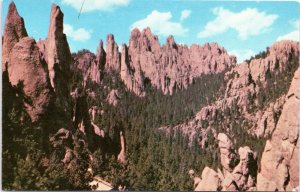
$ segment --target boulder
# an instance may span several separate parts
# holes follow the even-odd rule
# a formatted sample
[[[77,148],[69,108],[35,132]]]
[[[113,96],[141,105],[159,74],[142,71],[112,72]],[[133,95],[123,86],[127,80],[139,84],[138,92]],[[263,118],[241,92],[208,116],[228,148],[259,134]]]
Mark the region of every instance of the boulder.
[[[18,95],[22,100],[24,104],[25,109],[28,114],[33,122],[38,121],[43,114],[45,114],[50,103],[52,97],[50,84],[49,79],[46,68],[46,64],[40,57],[39,50],[34,39],[27,37],[23,38],[17,43],[15,45],[11,51],[9,58],[8,67],[9,80],[12,86],[16,87]]]
[[[213,169],[212,169],[208,167],[205,167],[202,173],[201,177],[202,179],[198,185],[195,189],[195,191],[217,191],[219,187],[220,181],[218,177],[217,171],[216,173]]]

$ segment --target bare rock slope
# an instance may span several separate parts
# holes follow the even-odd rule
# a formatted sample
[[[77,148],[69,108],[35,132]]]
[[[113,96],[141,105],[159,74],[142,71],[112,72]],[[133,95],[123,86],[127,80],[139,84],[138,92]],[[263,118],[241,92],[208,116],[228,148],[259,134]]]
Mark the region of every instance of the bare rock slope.
[[[275,130],[270,140],[267,141],[262,157],[261,162],[262,167],[260,172],[257,178],[257,189],[260,191],[273,191],[277,190],[282,191],[290,191],[298,186],[299,186],[299,139],[298,141],[299,136],[300,116],[299,117],[300,103],[299,99],[300,97],[300,90],[299,86],[300,82],[300,68],[296,72],[290,88],[288,94],[286,95],[285,102],[282,112]]]

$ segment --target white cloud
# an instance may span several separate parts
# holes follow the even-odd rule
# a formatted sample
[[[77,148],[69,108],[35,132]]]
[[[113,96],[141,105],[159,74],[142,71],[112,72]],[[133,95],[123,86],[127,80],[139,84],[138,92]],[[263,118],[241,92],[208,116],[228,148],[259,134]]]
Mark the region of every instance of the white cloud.
[[[90,39],[91,37],[92,30],[91,32],[91,30],[87,30],[83,28],[74,29],[72,25],[68,24],[64,24],[64,32],[67,36],[67,37],[71,38],[75,41],[85,42],[86,41]]]
[[[248,38],[249,36],[253,36],[258,35],[267,31],[270,30],[270,27],[278,17],[278,15],[272,14],[268,14],[264,12],[260,12],[254,8],[248,8],[236,13],[221,7],[213,8],[213,12],[217,17],[213,20],[207,23],[204,30],[198,33],[198,38],[203,38],[208,37],[226,32],[230,29],[236,30],[240,39],[244,40]]]
[[[186,10],[181,11],[181,14],[180,21],[182,21],[186,19],[190,16],[191,12],[191,10],[190,10],[184,9]]]
[[[298,20],[294,21],[291,21],[290,23],[294,28],[294,30],[284,35],[278,37],[277,40],[277,41],[286,40],[290,40],[299,41],[300,36],[299,33],[300,33],[299,28],[299,23],[300,21]]]
[[[171,21],[172,15],[170,12],[160,12],[156,10],[153,10],[147,17],[143,19],[139,20],[132,24],[131,29],[135,28],[135,27],[141,30],[147,27],[150,27],[153,33],[160,35],[166,36],[170,35],[179,36],[184,36],[188,31],[188,29],[183,27],[180,22],[175,22]]]
[[[299,41],[299,30],[294,30],[296,31],[293,31],[289,33],[278,37],[277,40],[277,41],[286,40],[290,40]]]
[[[227,52],[231,55],[233,55],[237,57],[237,62],[238,64],[241,63],[246,60],[252,58],[250,57],[255,55],[255,52],[253,50],[249,49],[246,50],[234,50]]]
[[[80,11],[81,7],[82,7],[82,11],[80,12],[87,12],[99,10],[102,11],[107,11],[111,10],[116,7],[121,6],[125,6],[129,4],[130,0],[61,0],[63,4],[69,5],[76,9],[78,11]],[[83,3],[84,1],[84,5]],[[82,6],[83,5],[83,8]]]

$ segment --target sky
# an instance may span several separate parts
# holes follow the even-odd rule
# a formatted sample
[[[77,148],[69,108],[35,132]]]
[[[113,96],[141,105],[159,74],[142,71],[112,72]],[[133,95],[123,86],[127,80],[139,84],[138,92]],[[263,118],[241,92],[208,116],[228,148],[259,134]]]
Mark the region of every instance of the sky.
[[[153,33],[158,36],[161,45],[165,43],[166,39],[169,35],[173,35],[177,43],[185,44],[189,45],[194,44],[203,44],[207,42],[216,42],[225,48],[229,53],[237,56],[238,62],[240,62],[251,57],[270,46],[277,41],[287,39],[299,41],[299,3],[295,1],[213,1],[191,0],[14,0],[19,13],[25,19],[25,26],[29,35],[37,40],[46,38],[47,36],[50,19],[50,12],[52,3],[58,4],[64,14],[64,28],[72,53],[81,49],[88,49],[95,53],[101,39],[103,39],[105,45],[107,34],[114,34],[115,39],[119,46],[123,43],[128,44],[131,30],[136,27],[141,30],[146,27],[150,27]],[[2,5],[2,33],[7,13],[8,7],[11,0],[3,0]]]

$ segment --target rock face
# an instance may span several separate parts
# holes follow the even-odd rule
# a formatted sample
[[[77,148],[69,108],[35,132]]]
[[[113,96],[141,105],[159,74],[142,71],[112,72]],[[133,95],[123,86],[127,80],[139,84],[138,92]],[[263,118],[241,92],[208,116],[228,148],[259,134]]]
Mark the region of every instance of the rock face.
[[[107,97],[107,102],[111,105],[116,106],[118,104],[119,96],[118,90],[114,90],[114,89],[110,91]]]
[[[99,72],[100,70],[100,76],[99,83],[100,81],[103,77],[103,73],[106,61],[106,53],[104,49],[103,48],[103,42],[104,41],[100,40],[100,43],[97,50],[96,60],[97,62],[97,68]],[[97,83],[99,82],[97,81],[96,81]],[[91,74],[93,73],[92,71]]]
[[[298,141],[299,133],[300,118],[299,114],[300,106],[299,100],[300,96],[300,90],[299,86],[300,80],[300,71],[299,68],[296,72],[290,88],[288,93],[286,97],[286,101],[283,107],[282,113],[279,119],[278,123],[274,132],[270,140],[268,140],[263,153],[261,161],[261,170],[257,177],[257,189],[261,191],[272,191],[276,190],[283,191],[290,191],[298,186],[299,186],[299,139]]]
[[[261,108],[256,107],[254,112],[249,111],[250,106],[258,106],[257,98],[262,90],[267,85],[270,72],[286,74],[285,70],[288,68],[295,68],[299,67],[299,62],[292,63],[292,57],[299,58],[298,43],[290,41],[282,41],[273,44],[264,58],[254,59],[248,63],[243,63],[237,66],[224,76],[228,81],[224,97],[222,97],[214,103],[201,109],[191,121],[175,126],[175,129],[180,129],[184,133],[194,139],[196,130],[200,130],[199,144],[205,139],[207,130],[214,130],[213,122],[222,114],[226,114],[226,109],[234,106],[239,115],[243,117],[242,123],[247,122],[248,126],[248,134],[256,135],[259,137],[264,137],[273,136],[267,142],[261,160],[261,170],[259,174],[255,149],[244,146],[240,147],[238,151],[239,157],[234,155],[233,145],[228,136],[235,139],[240,135],[232,135],[231,129],[232,119],[228,119],[225,115],[222,118],[222,124],[227,125],[223,127],[227,132],[226,134],[219,133],[218,137],[214,136],[218,141],[220,152],[220,161],[224,172],[219,171],[218,177],[221,181],[220,187],[224,190],[232,190],[285,191],[290,191],[299,185],[299,165],[295,162],[298,162],[299,144],[298,138],[299,124],[299,85],[300,69],[296,71],[288,93],[284,92],[275,99]],[[208,121],[208,127],[203,127],[202,120]],[[249,103],[249,97],[254,99],[253,103]],[[257,85],[258,81],[262,84],[262,88]],[[244,125],[239,125],[240,130]]]
[[[10,5],[5,27],[3,39],[3,59],[4,69],[7,67],[9,82],[19,90],[18,96],[23,96],[23,101],[26,110],[33,122],[37,121],[45,113],[48,106],[53,110],[61,114],[66,115],[63,121],[67,121],[71,120],[71,108],[68,84],[65,82],[68,82],[71,76],[70,64],[72,63],[72,59],[66,37],[63,33],[63,14],[57,5],[52,5],[49,30],[47,40],[41,40],[37,43],[32,39],[27,37],[27,33],[25,28],[23,19],[19,15],[14,3],[12,2]],[[53,97],[56,106],[50,105],[49,104]]]
[[[27,37],[20,39],[20,40],[12,49],[9,57],[8,68],[9,79],[12,86],[16,86],[18,90],[19,97],[22,97],[24,102],[25,108],[30,117],[33,122],[37,121],[42,114],[44,114],[50,102],[51,96],[48,74],[47,75],[46,64],[40,57],[39,48],[38,48],[34,39]]]
[[[236,164],[236,155],[234,149],[233,144],[226,134],[222,133],[219,133],[218,135],[218,139],[219,143],[218,143],[220,151],[221,165],[222,165],[224,170],[227,171],[231,172]]]
[[[219,180],[217,172],[216,172],[212,169],[208,168],[210,167],[205,167],[202,173],[201,177],[202,179],[198,185],[195,189],[195,191],[217,191],[219,187]]]
[[[195,191],[210,191],[223,190],[221,191],[251,190],[255,189],[255,180],[257,172],[257,160],[255,155],[253,151],[247,146],[239,148],[238,152],[239,158],[237,156],[233,147],[232,141],[228,137],[225,133],[219,133],[218,136],[221,163],[223,170],[222,172],[219,168],[217,172],[207,167],[203,169],[202,176],[202,180],[195,189]],[[239,163],[237,164],[237,159],[239,159]]]
[[[257,172],[257,161],[256,157],[251,149],[247,146],[243,147],[240,147],[238,151],[240,160],[239,164],[235,167],[232,173],[234,180],[237,185],[237,188],[241,190],[248,190],[254,187],[255,187],[255,179]]]
[[[166,94],[172,94],[174,90],[185,88],[192,83],[194,78],[198,77],[203,74],[218,73],[230,68],[236,64],[235,58],[228,55],[224,48],[220,47],[216,43],[208,44],[203,45],[205,46],[193,45],[190,47],[177,44],[172,36],[169,36],[164,46],[159,46],[158,37],[152,34],[150,28],[146,28],[141,33],[138,29],[134,29],[131,33],[128,50],[124,47],[122,48],[121,71],[123,74],[123,80],[130,90],[134,91],[138,95],[144,95],[144,88],[147,83],[151,83],[155,87],[162,90]]]
[[[105,68],[109,70],[111,69],[115,70],[119,72],[120,70],[120,55],[118,50],[118,46],[114,39],[114,36],[111,34],[110,33],[107,37],[106,44],[106,61]]]
[[[8,62],[11,51],[15,44],[23,38],[28,36],[26,31],[24,22],[23,18],[19,15],[15,5],[13,1],[12,1],[9,6],[8,14],[7,15],[5,24],[3,37],[2,52],[2,70],[5,71],[6,69],[7,62]]]
[[[106,51],[104,51],[102,39],[97,51],[96,65],[90,64],[89,74],[95,78],[91,78],[93,81],[99,83],[99,72],[101,77],[104,71],[115,71],[120,74],[121,78],[128,89],[139,96],[145,96],[145,87],[151,85],[167,94],[172,94],[177,89],[182,89],[193,83],[194,78],[199,77],[204,74],[220,73],[236,65],[236,60],[234,56],[229,56],[224,48],[217,45],[216,43],[206,44],[203,46],[195,45],[189,46],[177,44],[172,36],[169,37],[164,45],[160,46],[157,36],[152,34],[150,28],[146,28],[142,32],[137,29],[133,29],[130,36],[129,45],[123,44],[120,54],[118,46],[114,39],[114,35],[108,34],[106,42]]]
[[[114,35],[108,34],[106,42],[106,53],[103,49],[102,40],[97,51],[97,58],[98,68],[90,66],[93,68],[91,73],[101,72],[105,70],[109,71],[113,70],[120,74],[121,78],[124,82],[128,89],[132,91],[139,96],[145,96],[145,87],[150,84],[156,88],[161,90],[166,94],[172,94],[174,90],[179,89],[186,88],[189,84],[193,83],[193,79],[199,77],[204,74],[219,73],[236,65],[236,60],[234,56],[229,56],[223,47],[219,47],[216,43],[206,44],[204,46],[194,45],[190,47],[177,44],[172,36],[168,38],[164,46],[159,46],[158,37],[152,34],[150,28],[146,28],[141,32],[137,29],[132,30],[128,47],[123,43],[121,53],[119,53],[117,44],[114,39]]]
[[[23,18],[19,16],[17,9],[13,1],[9,4],[9,9],[4,29],[2,58],[3,70],[8,72],[8,82],[14,87],[15,91],[14,91],[18,98],[22,101],[25,110],[33,122],[38,121],[47,110],[51,99],[51,89],[47,72],[47,65],[41,57],[38,47],[34,39],[27,37],[27,34],[24,23]]]
[[[266,75],[270,72],[277,70],[277,73],[280,73],[287,68],[296,66],[290,66],[296,64],[287,64],[292,54],[297,58],[299,57],[299,50],[297,42],[289,41],[280,41],[282,42],[277,42],[272,45],[269,50],[269,54],[263,59],[254,59],[247,63],[245,62],[238,65],[225,74],[225,79],[227,83],[224,96],[221,97],[213,103],[202,108],[199,112],[195,114],[194,118],[184,123],[175,126],[174,129],[178,129],[190,137],[190,142],[195,138],[197,130],[201,130],[201,140],[205,141],[207,129],[214,129],[211,125],[204,129],[201,121],[209,121],[208,124],[213,123],[216,118],[221,114],[219,113],[225,114],[227,109],[231,109],[234,105],[240,114],[250,126],[249,130],[260,137],[267,137],[271,135],[276,127],[277,121],[274,117],[274,113],[278,116],[281,114],[285,96],[283,95],[279,97],[274,101],[270,103],[262,109],[257,110],[254,114],[249,112],[250,107],[257,106],[259,105],[258,98],[262,88],[267,85]],[[231,127],[231,120],[228,119],[223,120],[223,124],[228,124],[227,131],[230,131]],[[257,82],[260,80],[262,87],[258,87]],[[249,98],[254,98],[251,104]]]
[[[70,52],[69,46],[67,41],[66,36],[63,32],[63,14],[61,11],[59,6],[53,4],[51,9],[50,24],[48,34],[45,44],[45,51],[44,55],[48,65],[48,68],[51,85],[54,88],[56,96],[56,105],[70,117],[70,102],[68,85],[64,82],[68,82],[71,74],[70,65],[72,62],[72,58]]]
[[[126,159],[125,152],[125,140],[122,130],[120,133],[120,138],[121,150],[119,154],[118,155],[118,161],[122,163],[125,163],[125,157]]]

